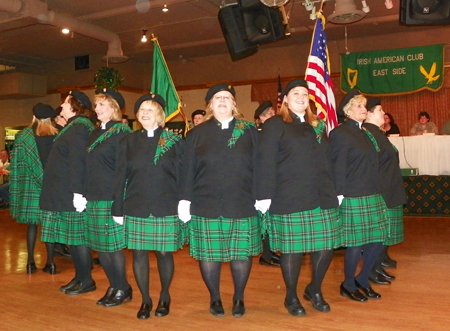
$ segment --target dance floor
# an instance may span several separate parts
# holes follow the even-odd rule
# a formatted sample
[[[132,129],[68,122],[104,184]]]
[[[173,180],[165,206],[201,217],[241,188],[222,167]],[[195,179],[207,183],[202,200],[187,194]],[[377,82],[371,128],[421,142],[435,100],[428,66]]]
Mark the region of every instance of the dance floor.
[[[398,268],[389,272],[398,278],[389,286],[373,286],[382,296],[382,300],[357,303],[339,296],[339,286],[343,279],[343,251],[336,251],[323,285],[323,295],[331,306],[331,313],[321,313],[314,310],[311,305],[302,298],[303,290],[309,281],[311,273],[308,255],[304,260],[298,289],[299,297],[307,312],[307,317],[291,317],[283,307],[284,287],[280,269],[260,266],[256,257],[245,294],[246,314],[243,318],[234,318],[231,314],[233,287],[228,264],[223,264],[221,290],[226,315],[222,318],[216,318],[209,314],[209,295],[200,275],[197,262],[189,257],[188,246],[175,254],[175,275],[171,288],[171,311],[167,317],[159,318],[152,315],[150,319],[143,321],[137,319],[136,315],[141,303],[141,297],[133,277],[130,252],[127,252],[127,272],[134,291],[132,302],[113,308],[96,307],[96,302],[106,291],[108,283],[101,266],[94,265],[93,276],[97,284],[97,291],[73,297],[68,296],[58,291],[59,287],[72,279],[74,274],[71,258],[59,257],[55,258],[58,273],[52,276],[41,271],[45,263],[45,246],[38,241],[35,254],[38,273],[27,275],[25,269],[27,259],[25,233],[27,226],[18,224],[10,218],[9,210],[0,210],[0,283],[2,287],[0,305],[0,330],[48,331],[53,330],[77,331],[124,330],[193,330],[197,331],[216,330],[248,331],[279,330],[402,330],[406,331],[427,330],[450,330],[450,286],[447,286],[450,273],[450,218],[405,217],[405,242],[390,249],[390,256],[398,261]],[[154,254],[150,252],[151,262],[150,290],[154,305],[158,302],[160,286]]]

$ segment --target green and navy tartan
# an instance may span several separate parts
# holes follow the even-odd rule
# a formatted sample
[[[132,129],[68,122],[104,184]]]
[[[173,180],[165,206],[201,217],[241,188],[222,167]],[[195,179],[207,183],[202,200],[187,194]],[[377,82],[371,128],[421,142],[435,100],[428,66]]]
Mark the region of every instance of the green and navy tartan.
[[[371,243],[384,242],[388,238],[389,232],[389,223],[386,214],[386,206],[384,201],[379,194],[369,196],[350,198],[345,197],[339,209],[340,217],[342,224],[344,241],[343,246],[350,247],[356,247]]]
[[[112,218],[111,211],[112,201],[88,201],[86,211],[86,224],[87,234],[86,232],[87,245],[92,249],[101,252],[114,252],[126,248],[124,237],[124,226],[116,223]]]
[[[166,252],[173,252],[181,249],[184,239],[182,235],[181,226],[182,221],[176,215],[161,217],[155,217],[151,215],[146,218],[135,217],[124,215],[125,239],[126,246],[130,249],[135,250],[142,250]]]
[[[193,215],[189,225],[190,249],[190,255],[197,260],[211,262],[229,262],[235,260],[247,260],[253,256],[259,255],[262,250],[260,221],[258,216],[239,219],[219,217],[218,219],[213,219],[205,218]]]
[[[324,210],[319,207],[313,210],[281,215],[270,215],[270,226],[269,231],[270,245],[272,250],[287,254],[294,253],[303,253],[334,249],[342,245],[342,229],[339,217],[339,212],[337,208]]]
[[[60,243],[70,245],[80,245],[87,246],[86,235],[86,213],[69,212],[44,211],[44,214],[41,231],[41,242]]]
[[[387,239],[384,243],[384,245],[389,246],[394,245],[400,243],[404,241],[404,235],[403,212],[403,206],[401,205],[393,208],[387,209],[387,217],[389,221],[390,231],[389,237]]]
[[[42,221],[43,213],[39,206],[39,198],[41,193],[43,177],[43,167],[39,155],[33,131],[31,128],[26,128],[16,136],[15,145],[12,153],[10,181],[10,209],[11,215],[18,223],[31,224],[40,224]]]

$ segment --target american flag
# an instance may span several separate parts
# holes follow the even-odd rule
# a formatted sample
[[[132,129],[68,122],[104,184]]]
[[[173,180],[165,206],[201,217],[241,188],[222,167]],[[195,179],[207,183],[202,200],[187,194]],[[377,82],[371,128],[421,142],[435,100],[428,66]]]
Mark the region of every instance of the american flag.
[[[330,66],[327,45],[325,32],[324,31],[325,19],[321,13],[317,13],[317,19],[314,31],[308,63],[305,76],[305,79],[308,83],[310,99],[314,101],[317,108],[317,115],[326,122],[327,132],[328,133],[335,127],[337,126],[337,121],[335,100],[332,83],[329,70]]]
[[[282,105],[281,95],[282,91],[282,88],[280,74],[278,74],[278,86],[277,103],[277,112],[278,114],[280,110]]]

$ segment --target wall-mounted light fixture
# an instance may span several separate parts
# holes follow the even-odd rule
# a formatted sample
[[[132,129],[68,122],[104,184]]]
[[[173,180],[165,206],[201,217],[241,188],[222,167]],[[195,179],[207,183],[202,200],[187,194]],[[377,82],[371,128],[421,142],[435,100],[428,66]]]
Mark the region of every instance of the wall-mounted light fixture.
[[[167,4],[164,4],[162,9],[162,13],[163,12],[165,13],[169,11],[168,6],[167,8]]]
[[[148,39],[147,38],[146,34],[147,30],[145,29],[141,31],[143,32],[143,34],[141,40],[141,42],[147,42]]]
[[[60,31],[64,34],[69,34],[70,30],[66,28],[64,28]]]

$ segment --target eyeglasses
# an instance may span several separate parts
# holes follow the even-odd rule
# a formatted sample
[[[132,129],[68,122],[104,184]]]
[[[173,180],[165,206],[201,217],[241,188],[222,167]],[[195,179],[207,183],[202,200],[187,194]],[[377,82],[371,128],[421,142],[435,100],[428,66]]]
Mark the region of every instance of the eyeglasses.
[[[222,95],[216,95],[215,97],[214,95],[214,100],[225,100],[227,101],[231,99],[231,97],[230,96]]]

